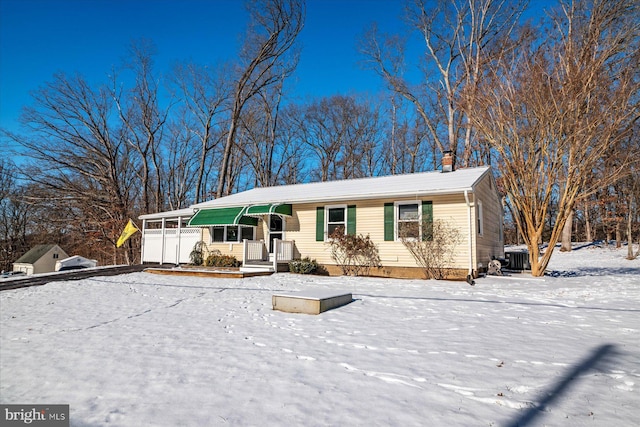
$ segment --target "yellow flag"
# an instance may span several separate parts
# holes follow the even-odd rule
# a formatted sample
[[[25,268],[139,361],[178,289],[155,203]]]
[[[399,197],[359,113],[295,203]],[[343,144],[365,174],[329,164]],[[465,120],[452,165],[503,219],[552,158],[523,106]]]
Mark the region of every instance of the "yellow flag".
[[[118,248],[122,246],[135,232],[139,231],[139,230],[132,221],[130,218],[129,221],[126,226],[119,238],[116,244]]]

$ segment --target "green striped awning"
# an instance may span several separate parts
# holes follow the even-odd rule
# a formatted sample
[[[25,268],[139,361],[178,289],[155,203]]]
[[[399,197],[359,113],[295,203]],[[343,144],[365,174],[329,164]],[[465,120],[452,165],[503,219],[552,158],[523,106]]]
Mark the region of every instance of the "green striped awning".
[[[187,226],[205,226],[228,225],[245,225],[256,226],[258,222],[257,218],[245,216],[245,207],[228,207],[224,208],[200,209],[190,220]]]
[[[253,216],[259,216],[271,214],[278,214],[282,215],[291,216],[292,214],[292,204],[262,204],[260,205],[251,205],[246,208],[244,215]]]

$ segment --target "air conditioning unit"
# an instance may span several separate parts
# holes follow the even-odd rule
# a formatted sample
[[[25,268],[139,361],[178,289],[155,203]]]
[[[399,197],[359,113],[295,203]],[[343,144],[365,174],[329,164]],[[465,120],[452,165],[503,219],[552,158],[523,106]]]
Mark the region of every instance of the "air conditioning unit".
[[[506,268],[510,270],[522,271],[523,270],[530,270],[531,268],[529,261],[529,256],[528,252],[505,252],[505,257],[507,261],[507,264]]]

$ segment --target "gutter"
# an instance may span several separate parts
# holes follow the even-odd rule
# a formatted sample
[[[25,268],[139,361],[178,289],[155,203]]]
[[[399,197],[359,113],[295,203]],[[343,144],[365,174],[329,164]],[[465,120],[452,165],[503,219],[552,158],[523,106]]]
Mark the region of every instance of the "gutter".
[[[469,199],[468,190],[465,189],[464,192],[465,199],[468,210],[469,232],[468,231],[469,241],[469,269],[467,278],[467,282],[471,285],[474,285],[475,283],[473,280],[473,225],[472,220],[471,205]]]

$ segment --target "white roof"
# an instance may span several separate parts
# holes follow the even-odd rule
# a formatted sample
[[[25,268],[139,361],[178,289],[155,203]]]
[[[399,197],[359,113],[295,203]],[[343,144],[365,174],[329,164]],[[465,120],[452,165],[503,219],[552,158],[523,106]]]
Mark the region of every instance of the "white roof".
[[[444,173],[439,171],[344,180],[256,188],[190,206],[196,209],[275,203],[300,203],[333,202],[395,197],[423,196],[460,193],[466,190],[471,191],[484,174],[490,173],[490,166],[462,169]]]
[[[56,265],[65,266],[70,266],[74,265],[97,266],[97,260],[90,259],[77,255],[56,261]]]
[[[178,210],[168,211],[150,214],[141,215],[137,218],[142,219],[149,220],[167,218],[176,218],[183,217],[187,218],[192,216],[195,212],[193,208],[189,207],[189,208],[180,209]]]

